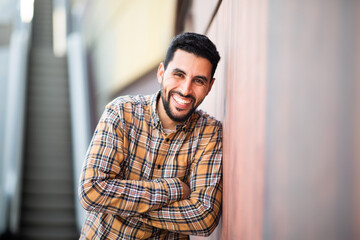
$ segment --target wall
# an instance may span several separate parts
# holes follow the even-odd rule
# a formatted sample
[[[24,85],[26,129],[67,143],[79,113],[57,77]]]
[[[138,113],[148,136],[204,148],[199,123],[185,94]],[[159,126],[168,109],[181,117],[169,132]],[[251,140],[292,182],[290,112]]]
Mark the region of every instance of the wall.
[[[356,37],[355,29],[359,29],[359,24],[354,20],[358,13],[358,1],[315,1],[304,4],[299,1],[274,1],[269,7],[268,64],[268,71],[267,148],[267,194],[264,235],[269,239],[354,239],[353,211],[354,212],[352,192],[360,186],[355,181],[356,172],[354,170],[356,159],[353,145],[354,141],[353,129],[357,126],[354,117],[356,88],[356,63],[355,59]]]
[[[111,99],[111,97],[140,77],[147,73],[160,63],[164,57],[167,47],[173,36],[175,24],[175,20],[176,0],[153,0],[149,1],[135,0],[131,1],[127,0],[108,0],[105,5],[103,1],[86,1],[83,20],[83,25],[87,46],[91,60],[91,69],[94,79],[94,88],[97,105],[97,111],[98,115],[102,113],[104,107]]]
[[[215,35],[218,43],[224,45],[224,73],[223,77],[226,81],[226,102],[224,126],[224,183],[222,239],[262,239],[262,223],[264,183],[265,128],[266,74],[267,68],[266,63],[267,53],[266,44],[267,24],[267,1],[223,1],[209,34]]]
[[[158,66],[150,71],[142,77],[134,82],[130,85],[122,89],[113,96],[113,98],[118,97],[116,96],[131,95],[139,95],[137,94],[145,95],[149,95],[153,94],[159,90],[160,88],[160,83],[159,85],[156,75],[157,77],[157,72]]]
[[[224,191],[221,239],[272,239],[276,240],[299,239],[359,239],[359,191],[360,187],[359,120],[359,47],[360,1],[322,0],[305,1],[295,0],[229,0],[223,1],[208,34],[221,49],[222,61],[217,78],[226,82],[224,130]],[[193,7],[199,4],[204,7],[193,8],[192,26],[196,26],[197,19],[206,18],[206,2],[194,1]]]

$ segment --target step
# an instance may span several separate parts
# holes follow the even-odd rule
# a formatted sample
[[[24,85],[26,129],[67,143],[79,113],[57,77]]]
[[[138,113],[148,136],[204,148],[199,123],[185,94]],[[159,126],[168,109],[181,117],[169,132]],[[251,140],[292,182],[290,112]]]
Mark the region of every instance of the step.
[[[35,138],[39,137],[38,143],[44,142],[42,143],[49,141],[47,145],[51,147],[51,144],[57,145],[58,144],[66,144],[61,146],[64,147],[71,146],[71,141],[70,123],[64,119],[56,119],[54,118],[51,122],[49,118],[45,123],[43,120],[42,124],[40,121],[28,122],[27,129],[28,127],[27,134],[27,138],[30,142],[30,138]],[[60,141],[56,141],[57,138]],[[68,142],[70,145],[67,145]],[[62,133],[59,131],[63,131]],[[31,142],[27,143],[31,144]],[[55,147],[61,147],[57,146]]]
[[[40,94],[46,94],[46,96],[52,95],[51,96],[52,98],[56,98],[56,97],[60,98],[64,98],[64,96],[68,96],[68,86],[67,79],[63,79],[63,81],[45,81],[41,84],[38,82],[31,81],[31,83],[28,87],[28,92],[34,93],[35,97],[36,96]]]
[[[47,227],[35,226],[24,226],[21,230],[21,239],[30,240],[72,240],[79,239],[79,235],[76,230],[74,226],[64,227],[51,226],[51,227],[45,226]]]
[[[51,55],[46,55],[35,53],[37,52],[36,50],[38,49],[36,49],[32,51],[31,52],[29,60],[32,64],[34,64],[42,66],[47,66],[51,67],[52,66],[56,66],[60,68],[65,69],[67,68],[67,62],[66,58],[59,58],[54,56],[53,53],[52,49],[49,51],[51,51]],[[43,49],[38,47],[39,51]]]
[[[38,197],[24,197],[23,209],[46,209],[44,210],[55,209],[61,210],[65,209],[67,210],[76,211],[71,207],[74,205],[74,201],[63,199],[57,197],[56,200],[58,201],[53,201],[46,199],[45,198],[43,202],[39,202],[40,198]]]
[[[70,117],[69,100],[67,99],[61,98],[55,99],[48,99],[45,97],[39,96],[35,96],[37,97],[32,97],[28,99],[28,102],[30,106],[28,106],[27,110],[29,113],[29,117],[39,118],[46,117],[46,119],[43,119],[44,122],[50,121],[47,118],[56,117],[60,120],[65,119],[70,122],[69,117]]]
[[[67,102],[69,102],[68,97],[69,96],[68,91],[68,86],[67,79],[63,79],[62,81],[52,81],[46,80],[43,77],[44,81],[42,82],[37,82],[38,79],[33,79],[36,81],[30,81],[29,84],[28,89],[28,93],[31,95],[27,98],[41,98],[46,97],[50,99],[56,99],[54,100],[63,99]]]
[[[29,73],[30,79],[37,79],[41,77],[45,77],[54,78],[54,80],[63,79],[67,80],[67,75],[66,68],[62,68],[57,66],[47,66],[47,68],[45,64],[45,66],[31,66],[29,69]]]
[[[55,160],[57,161],[41,161],[43,160],[36,161],[32,161],[30,162],[25,160],[26,162],[26,167],[29,168],[35,168],[39,166],[49,167],[51,169],[53,168],[58,169],[67,168],[69,165],[68,161],[64,161],[65,158],[67,160],[71,158],[67,157],[57,156],[59,157]],[[53,156],[50,154],[43,154],[41,157],[42,159],[44,155],[49,159],[56,159],[51,157]],[[66,154],[70,155],[71,153],[66,152]],[[85,155],[84,158],[85,160]],[[57,160],[60,159],[62,160]],[[31,156],[31,153],[30,154]]]
[[[38,166],[42,164],[51,163],[57,163],[56,166],[67,166],[64,164],[68,164],[71,163],[72,165],[72,153],[71,148],[69,142],[67,142],[65,148],[61,148],[62,144],[65,144],[64,143],[59,142],[58,146],[42,145],[37,144],[33,144],[26,149],[26,153],[27,155],[24,159],[28,162],[32,162],[34,166]],[[41,148],[46,148],[46,150],[42,151]],[[61,164],[56,162],[58,162],[61,161]]]
[[[21,221],[25,224],[29,226],[47,226],[45,227],[55,226],[70,227],[75,225],[75,215],[73,211],[69,210],[57,210],[49,209],[43,210],[35,209],[37,210],[31,209],[24,209],[22,212]]]
[[[36,209],[52,209],[57,210],[62,209],[66,209],[70,211],[74,209],[73,205],[75,200],[75,192],[73,183],[68,181],[50,180],[52,179],[46,181],[50,183],[41,183],[43,180],[27,180],[30,182],[25,185],[23,194],[23,198],[24,202],[23,207],[29,209],[33,208]],[[48,188],[51,183],[52,188]]]
[[[64,128],[61,127],[61,128],[57,125],[51,124],[51,127],[43,127],[45,125],[42,125],[42,127],[34,127],[36,126],[32,125],[31,128],[27,129],[27,135],[34,136],[42,136],[49,135],[56,136],[62,139],[70,140],[71,139],[71,135],[70,131],[64,131]]]
[[[72,182],[73,176],[72,165],[70,164],[67,166],[65,166],[61,168],[53,166],[54,167],[46,166],[48,167],[39,166],[33,167],[27,166],[26,169],[27,170],[23,176],[26,180],[66,180],[64,181],[71,179]]]

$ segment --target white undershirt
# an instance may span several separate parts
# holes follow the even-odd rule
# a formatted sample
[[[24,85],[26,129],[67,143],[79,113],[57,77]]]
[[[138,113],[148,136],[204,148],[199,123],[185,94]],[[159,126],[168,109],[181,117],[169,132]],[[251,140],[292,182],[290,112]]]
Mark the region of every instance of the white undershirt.
[[[163,128],[165,129],[163,129],[166,135],[168,135],[176,131],[177,130],[167,129]]]

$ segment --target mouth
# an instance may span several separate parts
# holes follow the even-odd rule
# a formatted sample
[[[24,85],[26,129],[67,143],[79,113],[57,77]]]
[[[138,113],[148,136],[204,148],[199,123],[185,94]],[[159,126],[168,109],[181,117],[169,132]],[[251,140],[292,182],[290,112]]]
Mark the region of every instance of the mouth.
[[[193,98],[183,97],[177,94],[172,94],[172,99],[174,100],[176,108],[178,108],[180,110],[184,110],[190,107],[192,107],[191,106],[193,102]]]

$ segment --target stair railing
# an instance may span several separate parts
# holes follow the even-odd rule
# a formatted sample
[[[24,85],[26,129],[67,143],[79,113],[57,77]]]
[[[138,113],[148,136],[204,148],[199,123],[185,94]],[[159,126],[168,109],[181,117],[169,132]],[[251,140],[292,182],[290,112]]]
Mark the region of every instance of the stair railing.
[[[75,203],[77,227],[80,230],[85,220],[85,211],[81,206],[78,197],[78,188],[80,176],[87,149],[91,139],[91,125],[90,102],[86,60],[86,53],[81,31],[78,26],[81,13],[76,7],[74,7],[71,16],[71,30],[67,38],[67,45],[68,73],[70,97],[70,105],[72,133],[74,179]]]
[[[4,141],[2,173],[4,178],[3,183],[5,195],[5,216],[7,225],[6,228],[12,233],[16,233],[19,227],[21,199],[23,155],[25,130],[26,106],[26,97],[27,81],[26,77],[30,42],[32,18],[33,14],[33,1],[18,0],[19,10],[14,19],[14,27],[10,37],[9,60],[9,67],[6,96]]]

